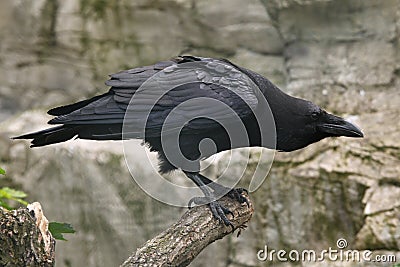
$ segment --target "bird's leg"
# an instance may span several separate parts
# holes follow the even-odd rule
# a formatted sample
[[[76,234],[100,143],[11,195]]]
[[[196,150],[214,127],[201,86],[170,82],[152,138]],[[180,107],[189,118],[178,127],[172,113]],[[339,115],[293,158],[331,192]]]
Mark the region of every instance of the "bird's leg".
[[[240,203],[246,203],[248,207],[249,205],[249,201],[241,194],[244,192],[248,193],[247,189],[241,188],[233,189],[222,185],[215,182],[204,176],[200,174],[198,174],[199,177],[204,184],[208,186],[213,190],[215,194],[222,195],[227,195],[231,198],[236,200]],[[191,201],[197,204],[200,202],[198,199],[193,199],[195,200]]]
[[[213,181],[205,176],[204,176],[199,173],[198,175],[202,182],[213,190],[213,191],[218,192],[228,192],[232,189],[231,188],[224,186]]]
[[[194,198],[190,200],[189,205],[193,202],[195,203],[199,203],[203,204],[208,203],[209,206],[213,215],[217,220],[222,221],[225,225],[230,226],[231,226],[234,231],[234,226],[226,216],[226,214],[233,214],[230,210],[224,207],[219,203],[216,200],[214,195],[211,191],[210,189],[202,180],[199,173],[187,172],[185,172],[186,176],[194,182],[200,189],[203,192],[204,196],[203,198]],[[199,202],[196,200],[200,200]]]

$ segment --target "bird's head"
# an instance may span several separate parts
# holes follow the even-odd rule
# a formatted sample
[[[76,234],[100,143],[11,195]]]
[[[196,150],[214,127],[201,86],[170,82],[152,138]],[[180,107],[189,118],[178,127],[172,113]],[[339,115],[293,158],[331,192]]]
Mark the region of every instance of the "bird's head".
[[[275,119],[277,132],[277,149],[281,151],[293,151],[307,146],[327,137],[337,137],[341,136],[361,138],[363,135],[362,131],[355,125],[338,116],[331,114],[309,101],[297,98],[292,98],[292,105],[287,105],[278,113],[279,119]]]

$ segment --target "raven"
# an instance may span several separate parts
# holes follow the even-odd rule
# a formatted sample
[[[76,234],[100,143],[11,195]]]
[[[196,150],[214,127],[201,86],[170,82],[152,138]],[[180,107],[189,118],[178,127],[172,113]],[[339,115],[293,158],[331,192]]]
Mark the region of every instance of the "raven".
[[[218,152],[238,147],[264,147],[281,151],[292,151],[302,148],[327,137],[345,136],[350,137],[363,137],[361,130],[354,125],[337,116],[330,114],[311,102],[286,94],[264,77],[246,68],[240,67],[225,59],[218,59],[189,56],[180,56],[173,59],[159,62],[153,65],[135,68],[112,74],[106,85],[111,87],[108,92],[79,102],[51,109],[47,113],[56,117],[48,122],[59,126],[15,137],[15,139],[33,139],[30,147],[38,147],[61,142],[74,138],[99,140],[143,139],[149,146],[151,150],[158,152],[160,163],[160,173],[166,173],[179,168],[204,192],[204,203],[208,203],[214,217],[228,225],[233,226],[226,216],[230,211],[218,203],[214,196],[216,192],[227,188],[200,174],[199,161]],[[174,160],[167,156],[165,145],[173,141],[178,136],[178,147],[173,148],[173,153],[180,151],[185,159],[189,159],[190,165],[184,160]],[[239,123],[243,128],[248,142],[233,142],[225,126],[239,129]],[[200,151],[199,146],[204,139],[211,139],[215,145],[214,149],[204,152]],[[228,189],[229,196],[243,203],[247,200],[242,196],[240,189]],[[269,112],[273,121],[270,127],[260,127],[258,117],[268,117]],[[263,134],[276,137],[272,140],[263,141]],[[200,198],[192,198],[196,204],[201,203]]]

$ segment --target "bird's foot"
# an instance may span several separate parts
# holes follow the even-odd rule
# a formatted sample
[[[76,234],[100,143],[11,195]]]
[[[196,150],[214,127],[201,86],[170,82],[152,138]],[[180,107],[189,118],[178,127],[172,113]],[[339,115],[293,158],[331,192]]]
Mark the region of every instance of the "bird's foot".
[[[249,208],[250,204],[247,198],[242,195],[243,191],[244,192],[248,194],[248,190],[247,190],[243,188],[235,188],[231,189],[228,187],[219,184],[215,182],[214,182],[207,184],[207,185],[214,190],[214,195],[226,195],[232,199],[236,200],[240,203],[246,203]]]
[[[213,217],[219,221],[224,223],[227,227],[228,226],[232,227],[232,231],[236,230],[235,229],[233,225],[229,219],[227,217],[228,213],[232,215],[232,217],[234,216],[233,212],[229,209],[220,204],[218,201],[214,201],[209,197],[194,197],[189,201],[188,206],[190,210],[190,207],[191,209],[193,204],[200,205],[208,204],[212,213]]]
[[[235,188],[231,189],[222,185],[214,183],[209,186],[214,190],[214,194],[219,195],[226,195],[232,199],[236,200],[240,203],[246,203],[249,208],[249,206],[250,204],[247,198],[242,195],[243,191],[244,192],[248,194],[248,190],[247,190],[243,188]]]
[[[229,214],[231,214],[233,218],[234,215],[232,211],[222,205],[217,201],[214,201],[209,203],[210,208],[213,215],[217,220],[223,222],[226,226],[230,226],[232,229],[232,233],[235,229],[235,227],[227,217],[226,215]]]
[[[231,198],[232,199],[236,200],[240,203],[246,203],[249,208],[250,204],[250,203],[247,198],[242,195],[243,192],[249,193],[248,192],[246,189],[242,188],[233,188],[235,189],[231,189],[228,193],[227,196]]]

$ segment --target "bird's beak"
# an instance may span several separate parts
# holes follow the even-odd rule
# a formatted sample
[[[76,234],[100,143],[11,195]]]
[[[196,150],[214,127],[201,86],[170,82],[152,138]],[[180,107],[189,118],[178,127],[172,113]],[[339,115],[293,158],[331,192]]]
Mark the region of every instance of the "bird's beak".
[[[318,125],[319,130],[330,135],[331,136],[339,136],[354,137],[359,138],[364,137],[364,136],[361,130],[356,126],[340,117],[327,113],[326,117],[322,123]]]

